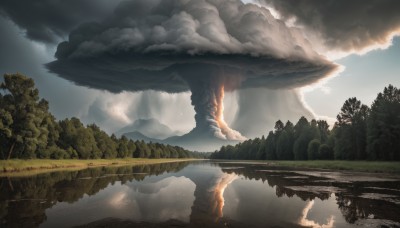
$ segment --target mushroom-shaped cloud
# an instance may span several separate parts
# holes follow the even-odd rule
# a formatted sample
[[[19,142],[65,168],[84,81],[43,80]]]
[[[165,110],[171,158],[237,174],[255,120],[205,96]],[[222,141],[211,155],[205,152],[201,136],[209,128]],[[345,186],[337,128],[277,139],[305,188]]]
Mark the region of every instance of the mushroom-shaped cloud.
[[[190,91],[195,111],[196,128],[191,132],[215,136],[222,139],[235,140],[245,139],[239,132],[230,129],[223,119],[223,101],[224,91],[230,91],[241,88],[264,87],[273,88],[294,88],[316,82],[336,70],[336,65],[328,61],[314,51],[309,43],[297,28],[288,27],[283,21],[274,18],[268,9],[254,4],[245,4],[239,0],[131,0],[122,2],[111,17],[101,23],[90,23],[82,25],[70,33],[68,42],[59,43],[56,55],[57,60],[47,65],[49,69],[64,78],[81,85],[113,92],[153,90],[175,93]]]

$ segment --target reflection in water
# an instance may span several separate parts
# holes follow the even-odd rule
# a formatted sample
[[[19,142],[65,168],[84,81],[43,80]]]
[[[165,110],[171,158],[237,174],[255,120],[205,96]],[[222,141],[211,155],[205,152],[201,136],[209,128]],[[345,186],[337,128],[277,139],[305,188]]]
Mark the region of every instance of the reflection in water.
[[[169,163],[150,165],[144,165],[121,167],[100,167],[76,171],[61,171],[41,174],[32,176],[7,178],[5,177],[0,178],[0,227],[35,227],[44,226],[52,222],[58,226],[66,226],[73,221],[79,221],[84,222],[89,221],[91,215],[94,218],[100,218],[100,214],[110,218],[114,213],[118,217],[138,216],[141,212],[137,213],[131,212],[137,206],[129,203],[132,199],[131,193],[134,191],[126,185],[134,182],[146,184],[150,176],[158,176],[160,181],[180,171],[190,163],[186,162],[179,162],[177,163]],[[189,200],[186,207],[189,211],[186,215],[186,221],[190,210],[191,203]],[[146,213],[150,214],[154,208],[150,208]],[[171,191],[163,196],[168,198]],[[158,204],[158,202],[153,201],[154,206]],[[195,188],[193,183],[188,180],[193,186],[191,189]],[[145,201],[141,204],[149,205]],[[109,212],[102,210],[107,208]],[[192,202],[193,200],[193,189],[192,191]],[[178,185],[183,182],[177,182]],[[127,208],[128,205],[133,208]],[[173,211],[170,207],[168,210]]]
[[[218,163],[223,171],[229,174],[235,174],[246,179],[241,178],[230,186],[234,188],[228,192],[240,193],[230,197],[225,196],[225,202],[224,215],[237,218],[248,223],[263,217],[255,224],[260,224],[266,219],[271,220],[264,226],[279,226],[286,227],[293,226],[276,220],[282,219],[288,221],[292,220],[289,214],[296,214],[291,209],[296,206],[296,199],[313,202],[313,206],[304,204],[300,210],[301,212],[294,223],[299,224],[299,220],[306,223],[310,221],[316,223],[308,225],[315,227],[359,227],[368,224],[372,227],[400,227],[400,176],[391,176],[354,173],[326,172],[314,171],[300,171],[283,169],[278,167],[271,167],[261,164],[248,164],[239,169],[224,168],[232,164],[226,163]],[[276,197],[290,200],[290,206],[285,205],[285,201],[272,200],[271,196],[262,193],[274,189]],[[255,190],[255,186],[262,182],[269,185],[271,189],[264,185],[264,190]],[[252,195],[263,196],[253,200]],[[287,213],[281,213],[281,208],[285,208]],[[253,208],[249,202],[258,206]],[[251,213],[247,213],[250,207]]]
[[[95,195],[89,197],[85,197],[72,205],[60,203],[51,208],[46,211],[46,215],[50,218],[41,225],[43,227],[56,227],[65,213],[74,221],[64,221],[63,224],[66,227],[74,226],[96,221],[109,217],[121,219],[126,219],[134,221],[142,221],[162,223],[172,219],[188,223],[194,198],[194,191],[195,187],[194,183],[187,178],[162,175],[158,177],[149,177],[140,182],[135,181],[129,182],[124,185],[117,183],[102,190]]]
[[[330,217],[327,221],[328,221],[327,224],[325,224],[321,225],[316,222],[312,220],[307,219],[308,214],[314,205],[314,200],[310,200],[312,201],[309,201],[304,209],[303,208],[301,219],[300,217],[299,225],[307,227],[320,228],[332,228],[334,224],[334,217],[332,214]]]
[[[115,195],[110,197],[110,201],[109,202],[110,206],[114,207],[115,208],[119,209],[123,207],[127,204],[127,196],[126,192],[117,192]]]
[[[213,205],[212,208],[213,214],[215,214],[217,219],[221,218],[223,216],[224,198],[223,194],[228,185],[232,183],[232,182],[239,177],[235,174],[229,174],[224,173],[222,176],[217,179],[216,183],[212,188],[213,196],[214,196],[211,203]]]
[[[128,167],[102,167],[77,171],[62,171],[24,177],[0,177],[0,227],[69,227],[73,226],[94,227],[159,227],[167,226],[194,227],[342,227],[354,227],[372,224],[379,226],[400,227],[400,181],[395,178],[389,179],[378,177],[370,181],[364,178],[357,178],[357,174],[353,174],[351,179],[341,180],[339,175],[319,175],[323,172],[302,172],[290,170],[281,170],[261,164],[240,164],[240,167],[231,167],[232,164],[203,162],[189,163],[182,162]]]

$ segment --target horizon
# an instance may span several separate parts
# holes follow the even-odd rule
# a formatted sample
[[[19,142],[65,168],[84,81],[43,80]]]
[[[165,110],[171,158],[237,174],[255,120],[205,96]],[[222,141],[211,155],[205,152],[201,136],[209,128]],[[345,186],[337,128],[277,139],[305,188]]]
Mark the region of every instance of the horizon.
[[[329,24],[320,24],[321,30],[311,30],[305,16],[291,8],[271,0],[267,1],[243,1],[247,4],[256,4],[249,12],[257,11],[270,12],[273,18],[267,19],[273,21],[283,21],[289,33],[298,28],[304,37],[311,45],[300,43],[300,38],[295,37],[293,42],[299,42],[305,52],[310,53],[315,52],[331,63],[339,65],[334,75],[322,73],[319,80],[308,80],[305,75],[306,84],[297,85],[289,81],[279,82],[263,88],[243,88],[226,91],[223,101],[224,111],[221,118],[226,124],[227,130],[221,130],[230,134],[233,140],[266,136],[269,131],[273,130],[276,120],[296,122],[302,115],[309,119],[326,120],[332,128],[337,115],[345,100],[351,97],[356,97],[369,107],[378,93],[390,84],[396,86],[400,84],[400,67],[395,60],[400,58],[400,39],[397,32],[400,26],[396,21],[389,25],[378,27],[373,22],[374,18],[386,12],[374,11],[370,22],[363,13],[355,14],[354,19],[360,21],[360,33],[337,38],[329,31],[343,32],[344,22],[338,19],[336,28]],[[87,15],[79,14],[79,19],[61,27],[61,21],[68,19],[67,10],[61,12],[56,21],[51,21],[44,18],[35,20],[29,17],[18,14],[22,5],[5,2],[0,5],[4,13],[0,17],[0,26],[4,34],[0,46],[3,51],[0,55],[0,68],[3,73],[11,73],[20,72],[34,79],[42,97],[50,102],[50,111],[60,120],[77,116],[85,124],[95,123],[109,134],[115,133],[141,119],[155,119],[175,133],[182,135],[196,128],[195,111],[190,98],[190,91],[179,93],[173,92],[154,91],[155,87],[143,88],[133,92],[116,90],[108,93],[107,88],[102,86],[97,90],[95,85],[79,86],[85,84],[70,78],[66,80],[49,71],[44,64],[58,60],[54,56],[60,43],[68,40],[68,34],[84,21],[101,21],[113,14],[113,8],[118,7],[119,1],[101,4]],[[281,46],[281,50],[273,51],[268,47],[265,52],[280,55],[292,55],[290,50],[283,52],[285,48]],[[325,12],[325,7],[317,3],[315,7]],[[37,8],[37,13],[47,13],[45,9]],[[357,43],[357,35],[366,39]],[[369,38],[364,35],[364,31],[372,32]],[[394,18],[388,10],[385,17]],[[147,137],[153,138],[151,131],[147,131]],[[375,3],[366,2],[365,7]],[[352,9],[358,8],[351,4]],[[293,16],[298,18],[293,22]]]

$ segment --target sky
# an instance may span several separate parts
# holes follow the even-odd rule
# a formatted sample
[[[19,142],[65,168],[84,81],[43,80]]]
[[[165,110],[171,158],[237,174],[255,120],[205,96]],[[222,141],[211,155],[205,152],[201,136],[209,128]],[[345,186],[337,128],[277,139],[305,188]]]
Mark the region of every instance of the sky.
[[[399,1],[357,1],[362,7],[340,0],[336,6],[328,9],[317,1],[313,1],[315,14],[308,14],[309,7],[302,0],[293,5],[290,1],[256,1],[261,6],[270,11],[273,17],[267,16],[258,19],[268,20],[272,27],[263,27],[256,19],[243,22],[246,17],[242,15],[242,24],[236,25],[237,29],[232,32],[227,21],[221,18],[228,28],[227,34],[220,34],[209,27],[204,27],[205,32],[199,34],[213,41],[212,45],[199,39],[196,44],[202,45],[193,49],[194,44],[171,41],[175,48],[196,54],[198,50],[209,53],[230,54],[239,52],[244,57],[237,65],[256,68],[261,76],[255,81],[250,77],[241,75],[241,85],[227,89],[229,85],[225,83],[224,111],[222,120],[217,116],[208,125],[212,128],[215,121],[221,126],[220,120],[233,127],[222,128],[222,137],[233,138],[240,136],[253,137],[268,133],[277,119],[295,121],[301,117],[326,119],[332,125],[345,100],[351,97],[358,97],[364,104],[371,105],[377,94],[388,84],[400,87],[400,38],[395,34],[400,32]],[[78,117],[86,124],[95,123],[110,133],[114,132],[138,119],[154,118],[183,134],[201,125],[200,121],[210,121],[197,117],[204,112],[206,117],[208,110],[191,99],[191,92],[205,97],[204,91],[197,88],[192,76],[187,76],[184,69],[177,69],[187,83],[161,84],[151,83],[131,82],[138,86],[135,90],[127,87],[122,74],[107,83],[99,83],[108,80],[108,74],[97,80],[87,81],[84,75],[88,70],[81,66],[73,67],[65,59],[101,57],[104,50],[117,53],[119,59],[125,57],[120,53],[127,43],[122,39],[128,37],[130,44],[143,48],[166,48],[159,45],[137,44],[141,39],[136,30],[114,30],[127,21],[119,15],[128,15],[138,23],[149,16],[134,10],[137,2],[149,7],[159,2],[150,0],[147,5],[141,1],[126,1],[133,4],[120,7],[114,11],[121,1],[101,1],[96,4],[91,0],[65,2],[46,0],[40,7],[29,1],[5,1],[0,2],[0,74],[19,72],[34,78],[41,95],[50,102],[50,110],[59,119]],[[250,55],[267,55],[279,59],[297,58],[300,62],[297,68],[297,79],[273,80],[262,76],[265,70],[258,65],[260,58],[248,57]],[[120,44],[108,43],[109,35],[93,41],[87,49],[77,48],[71,39],[70,33],[84,36],[96,30],[93,26],[79,28],[81,22],[98,21],[118,35]],[[179,24],[174,16],[164,28],[168,32],[187,24]],[[262,9],[247,7],[238,12],[266,14]],[[241,43],[230,41],[230,45],[220,39],[224,35],[235,36]],[[304,64],[323,76],[308,75],[302,71]],[[332,76],[328,74],[333,64],[342,67],[340,72]],[[245,27],[261,33],[250,37],[246,37]],[[114,65],[120,68],[128,67],[125,62],[115,61]],[[56,49],[60,42],[69,40],[64,49]],[[199,66],[195,71],[205,73],[219,71],[210,68],[202,72]],[[214,58],[219,65],[225,66],[226,59]],[[24,9],[31,7],[31,18],[25,14]],[[245,45],[246,39],[257,45],[250,47]],[[44,65],[54,61],[56,67],[50,68]],[[290,43],[295,43],[301,50],[290,48]],[[288,75],[284,69],[275,69],[283,75]],[[157,78],[157,72],[143,76]],[[354,20],[357,29],[348,29]],[[281,42],[282,37],[291,37],[286,43]],[[157,57],[157,61],[163,64],[165,60]],[[227,12],[232,18],[236,18],[236,14]],[[107,72],[119,72],[110,67]],[[101,64],[96,63],[89,68],[95,68]],[[187,64],[176,58],[176,63]],[[187,6],[178,6],[189,12]],[[321,64],[327,68],[315,68]],[[62,71],[67,65],[69,72]],[[261,84],[266,86],[257,87],[253,84]],[[240,4],[233,0],[232,6]],[[221,84],[216,83],[215,88],[220,88]],[[125,12],[129,7],[133,7],[131,11]],[[215,110],[221,110],[218,104]],[[144,40],[154,39],[150,36]],[[329,15],[326,10],[333,11]],[[179,38],[182,34],[174,34]],[[219,76],[221,81],[227,80]],[[140,56],[144,53],[135,52]],[[77,6],[82,12],[76,10]]]
[[[391,84],[397,87],[400,87],[400,37],[394,37],[392,44],[388,48],[375,50],[362,55],[354,54],[336,61],[345,67],[344,71],[337,76],[312,91],[305,90],[304,94],[305,100],[314,111],[319,115],[324,116],[335,117],[338,113],[345,100],[351,97],[356,97],[369,107],[376,97],[378,93],[383,91],[383,88]]]

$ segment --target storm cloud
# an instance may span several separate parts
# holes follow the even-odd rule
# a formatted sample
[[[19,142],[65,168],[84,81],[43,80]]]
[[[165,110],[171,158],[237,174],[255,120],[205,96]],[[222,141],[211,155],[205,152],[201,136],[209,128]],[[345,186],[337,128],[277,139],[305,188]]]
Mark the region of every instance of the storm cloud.
[[[350,1],[342,0],[261,0],[257,1],[263,3],[275,9],[284,21],[294,20],[294,24],[305,28],[310,31],[317,33],[328,50],[338,50],[348,52],[356,52],[368,50],[373,46],[386,46],[390,43],[393,36],[400,33],[400,1],[396,0],[354,0]]]
[[[107,15],[111,14],[114,8],[118,5],[121,0],[69,0],[67,1],[61,0],[3,0],[0,3],[0,15],[2,15],[9,18],[21,28],[26,30],[26,36],[30,39],[37,41],[48,43],[55,43],[65,38],[71,30],[81,23],[86,21],[99,21],[104,19]]]
[[[185,125],[181,130],[186,131],[194,126],[192,118],[196,109],[196,129],[211,130],[227,139],[221,129],[225,121],[247,137],[258,136],[271,128],[278,118],[294,120],[302,115],[313,117],[301,101],[299,94],[291,89],[319,81],[336,67],[318,54],[330,57],[329,52],[342,51],[347,55],[390,45],[390,40],[399,30],[399,0],[357,0],[353,1],[335,0],[257,0],[264,8],[251,4],[247,5],[235,0],[166,0],[162,1],[80,0],[1,0],[0,5],[0,25],[2,33],[0,68],[5,72],[22,72],[35,78],[42,95],[50,101],[52,109],[58,118],[78,116],[88,123],[95,121],[110,132],[139,118],[157,118],[175,129]],[[52,71],[76,84],[117,93],[124,91],[142,91],[137,93],[114,94],[77,87],[44,71],[40,66],[45,61],[52,61],[53,45],[68,39],[57,48],[57,61],[48,65]],[[225,92],[234,91],[227,96],[229,102],[223,115],[222,101]],[[190,93],[179,93],[192,91],[192,103],[195,107],[190,107]]]
[[[244,88],[296,88],[316,82],[335,71],[336,65],[328,61],[313,50],[310,44],[298,29],[287,26],[283,21],[275,19],[268,9],[252,4],[245,4],[238,0],[172,0],[168,1],[154,0],[123,1],[116,9],[113,16],[100,23],[86,23],[71,32],[68,41],[59,44],[55,55],[58,60],[46,65],[51,71],[77,84],[113,92],[152,90],[175,93],[191,91],[192,104],[196,112],[196,127],[193,132],[210,134],[222,139],[237,140],[245,139],[240,133],[229,128],[223,118],[223,104],[224,92]]]

